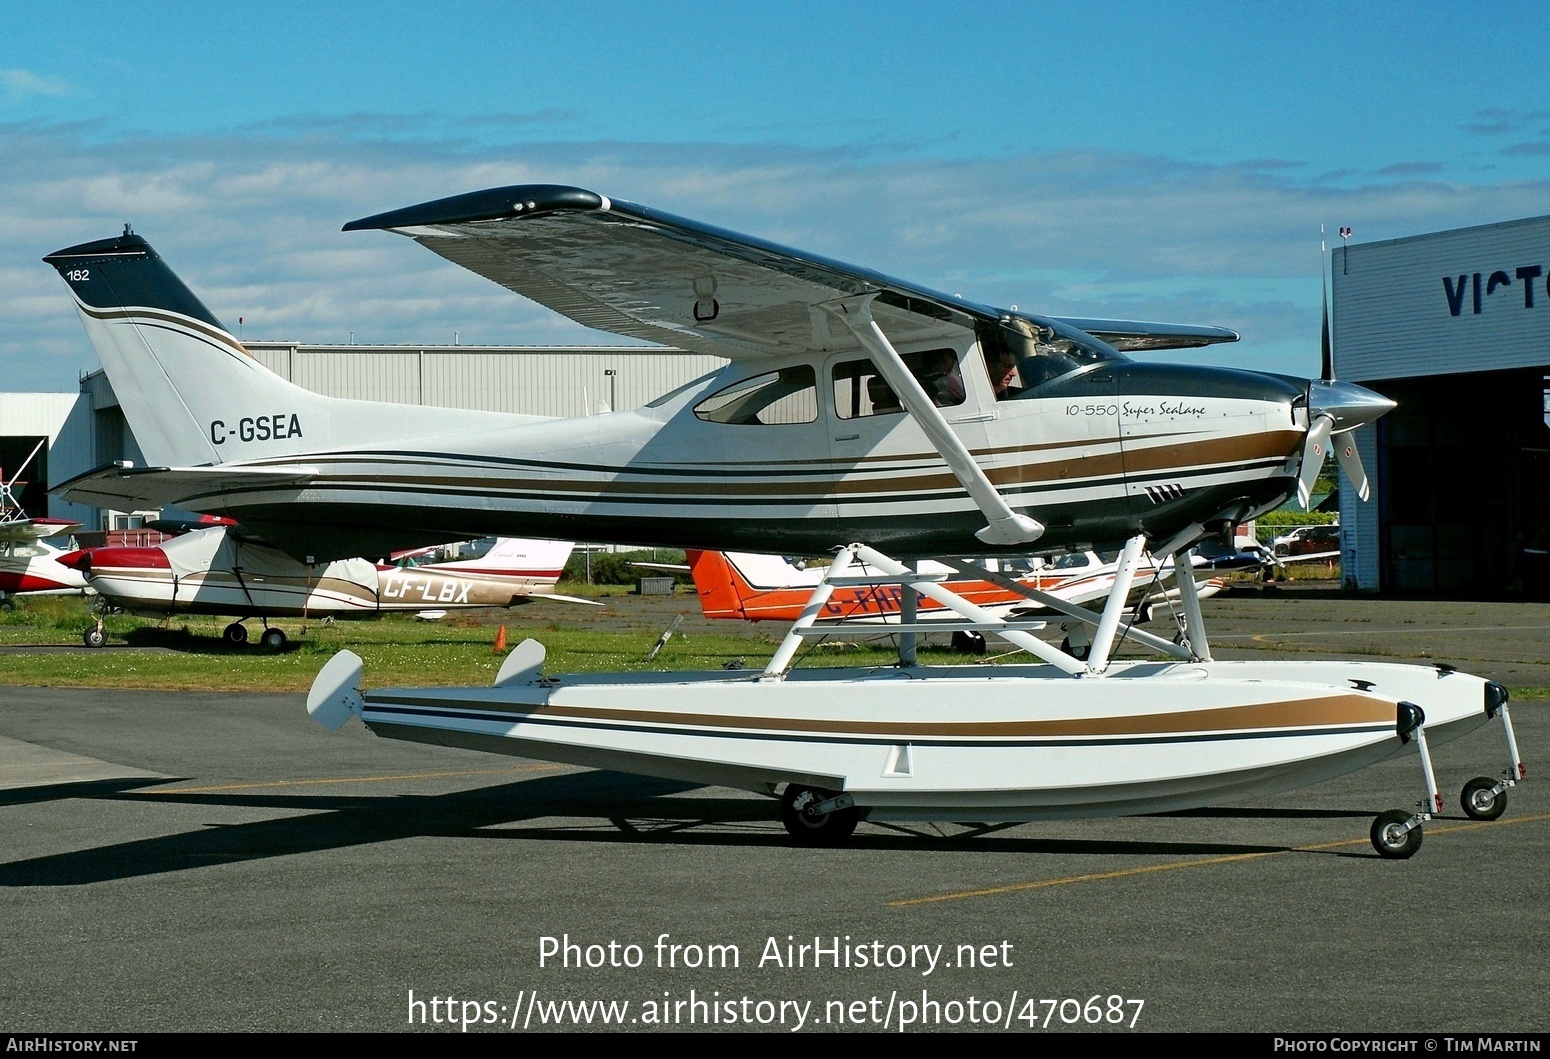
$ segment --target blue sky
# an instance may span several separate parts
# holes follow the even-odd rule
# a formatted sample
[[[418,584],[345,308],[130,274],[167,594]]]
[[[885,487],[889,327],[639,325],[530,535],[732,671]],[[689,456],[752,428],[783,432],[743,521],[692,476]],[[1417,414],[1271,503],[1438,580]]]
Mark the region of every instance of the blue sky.
[[[917,4],[121,3],[50,4],[13,0],[0,9],[0,365],[7,390],[69,390],[96,363],[61,283],[38,258],[69,243],[115,234],[130,220],[220,317],[247,337],[325,341],[486,343],[598,341],[597,337],[388,233],[340,233],[344,221],[426,199],[524,180],[576,184],[987,301],[1045,313],[1207,322],[1240,329],[1243,342],[1204,356],[1245,366],[1305,374],[1317,372],[1320,226],[1352,225],[1358,242],[1550,212],[1550,30],[1536,5],[1048,3]]]

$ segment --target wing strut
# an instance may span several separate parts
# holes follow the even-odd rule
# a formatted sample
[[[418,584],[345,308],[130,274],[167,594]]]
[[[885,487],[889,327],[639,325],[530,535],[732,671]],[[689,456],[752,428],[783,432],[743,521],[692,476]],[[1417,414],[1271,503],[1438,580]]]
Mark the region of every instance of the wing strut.
[[[1032,542],[1043,534],[1045,526],[1030,517],[1012,511],[905,364],[871,315],[871,302],[875,296],[871,294],[827,304],[827,308],[845,324],[872,359],[878,370],[988,520],[988,525],[975,536],[986,544],[1008,546]]]

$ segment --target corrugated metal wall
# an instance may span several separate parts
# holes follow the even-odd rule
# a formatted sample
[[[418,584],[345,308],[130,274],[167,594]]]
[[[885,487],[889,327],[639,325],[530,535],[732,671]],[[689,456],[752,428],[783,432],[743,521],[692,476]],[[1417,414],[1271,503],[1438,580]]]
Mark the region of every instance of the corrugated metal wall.
[[[619,411],[640,406],[682,384],[724,366],[725,359],[673,350],[637,350],[626,347],[402,347],[322,346],[287,343],[250,342],[245,345],[262,364],[300,386],[330,396],[551,416],[574,416],[605,403]]]
[[[1540,217],[1337,249],[1333,255],[1334,329],[1337,375],[1353,381],[1387,379],[1544,365],[1550,358],[1550,217]]]
[[[1342,559],[1342,578],[1346,587],[1375,592],[1380,588],[1379,539],[1380,511],[1380,492],[1374,487],[1370,501],[1362,502],[1343,477],[1340,493],[1340,512]],[[1379,470],[1378,451],[1375,429],[1369,427],[1356,431],[1356,450],[1372,482]]]

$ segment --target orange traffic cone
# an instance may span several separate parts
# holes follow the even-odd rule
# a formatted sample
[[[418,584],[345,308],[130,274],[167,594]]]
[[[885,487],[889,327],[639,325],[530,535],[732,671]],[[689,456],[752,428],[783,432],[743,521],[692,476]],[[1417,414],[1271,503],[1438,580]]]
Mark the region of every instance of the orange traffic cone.
[[[494,643],[493,651],[497,654],[504,652],[507,647],[507,630],[504,625],[499,627]]]

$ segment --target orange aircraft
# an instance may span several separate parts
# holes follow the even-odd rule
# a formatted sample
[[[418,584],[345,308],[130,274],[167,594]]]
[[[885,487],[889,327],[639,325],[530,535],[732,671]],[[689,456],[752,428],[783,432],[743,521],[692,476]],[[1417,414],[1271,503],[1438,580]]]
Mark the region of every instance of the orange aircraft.
[[[794,622],[807,605],[827,567],[802,568],[776,555],[690,550],[685,555],[706,618]],[[1093,552],[1073,552],[1046,561],[1038,559],[992,559],[983,561],[988,575],[997,574],[1071,604],[1081,604],[1107,596],[1114,586],[1116,564]],[[817,618],[817,622],[862,622],[882,624],[900,624],[905,588],[896,583],[836,586]],[[922,562],[919,572],[944,574],[950,590],[972,603],[1004,617],[1050,615],[1049,609],[993,580],[971,578],[941,563]],[[1134,586],[1144,591],[1173,574],[1172,564],[1150,562],[1137,573]],[[932,599],[922,597],[918,600],[916,621],[956,620],[958,615]],[[1199,596],[1208,598],[1224,587],[1220,578],[1198,583]],[[965,646],[979,647],[984,639],[970,636]],[[681,570],[668,564],[639,564],[655,568]]]

